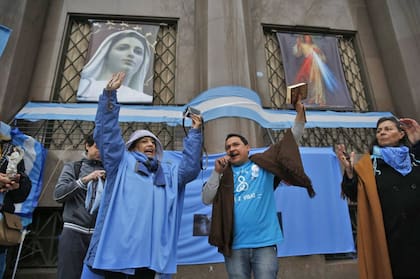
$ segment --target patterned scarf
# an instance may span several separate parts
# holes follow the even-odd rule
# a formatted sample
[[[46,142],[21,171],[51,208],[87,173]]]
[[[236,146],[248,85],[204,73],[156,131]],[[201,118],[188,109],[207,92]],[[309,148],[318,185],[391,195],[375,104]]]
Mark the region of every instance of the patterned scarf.
[[[149,158],[144,154],[140,152],[134,151],[132,152],[131,152],[137,161],[135,168],[135,172],[136,172],[142,175],[149,176],[153,174],[154,174],[154,185],[161,186],[165,186],[166,184],[163,169],[161,165],[157,159],[155,158]]]
[[[390,166],[404,176],[405,176],[411,172],[412,168],[409,152],[409,148],[407,146],[389,147],[385,147],[373,146],[373,153],[370,157],[374,160],[373,164],[375,172],[380,174],[380,172],[377,168],[377,164],[376,159],[379,158],[383,160]]]

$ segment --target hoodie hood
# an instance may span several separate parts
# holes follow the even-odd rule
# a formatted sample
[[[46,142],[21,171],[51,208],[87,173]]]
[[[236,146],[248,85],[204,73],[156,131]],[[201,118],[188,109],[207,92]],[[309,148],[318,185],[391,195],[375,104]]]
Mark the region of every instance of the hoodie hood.
[[[126,143],[126,148],[129,149],[132,144],[137,140],[144,137],[150,137],[154,139],[156,143],[156,156],[159,161],[161,161],[163,157],[163,149],[162,145],[160,141],[154,134],[147,130],[136,130],[136,131],[132,133],[129,139]]]

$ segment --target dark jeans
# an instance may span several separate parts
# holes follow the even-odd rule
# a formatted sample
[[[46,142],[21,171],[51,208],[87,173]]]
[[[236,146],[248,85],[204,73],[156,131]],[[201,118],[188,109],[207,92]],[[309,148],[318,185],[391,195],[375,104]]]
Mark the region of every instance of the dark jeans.
[[[144,268],[139,268],[138,270],[137,268],[134,275],[127,275],[122,273],[112,272],[105,272],[105,279],[154,279],[155,275],[155,271],[150,269]]]
[[[57,279],[80,279],[81,273],[82,273],[83,263],[89,244],[91,238],[91,234],[86,234],[80,233],[68,228],[63,228],[59,241],[58,258]]]
[[[7,247],[3,246],[0,246],[0,279],[3,278],[4,273],[6,268],[6,263],[7,251]]]

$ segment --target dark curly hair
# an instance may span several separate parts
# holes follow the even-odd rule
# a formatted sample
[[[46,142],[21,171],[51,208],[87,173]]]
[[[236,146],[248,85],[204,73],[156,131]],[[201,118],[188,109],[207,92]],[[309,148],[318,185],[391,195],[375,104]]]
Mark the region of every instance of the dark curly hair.
[[[390,121],[393,122],[399,131],[404,131],[402,128],[401,124],[398,118],[394,117],[395,116],[392,116],[388,117],[383,117],[379,119],[378,120],[376,124],[376,129],[378,128],[380,124],[386,121]],[[411,145],[405,132],[404,132],[404,136],[400,139],[399,144],[400,146],[404,145],[410,147],[411,149]],[[372,154],[373,146],[379,146],[378,141],[375,134],[375,137],[370,146],[369,152],[370,151]],[[376,131],[375,129],[375,133],[376,135]]]
[[[95,142],[93,138],[93,136],[94,135],[90,134],[86,136],[85,139],[85,144],[86,144],[90,147],[95,144]]]

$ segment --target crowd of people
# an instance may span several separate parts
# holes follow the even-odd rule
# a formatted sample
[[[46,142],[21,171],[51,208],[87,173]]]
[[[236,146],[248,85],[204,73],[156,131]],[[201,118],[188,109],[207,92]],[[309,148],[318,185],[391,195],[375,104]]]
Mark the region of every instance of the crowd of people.
[[[118,92],[126,77],[123,71],[112,75],[99,97],[95,121],[94,133],[86,138],[83,159],[65,163],[55,188],[54,199],[63,205],[63,229],[59,240],[58,279],[81,278],[169,278],[177,271],[177,245],[186,185],[197,177],[201,169],[203,136],[202,131],[203,120],[201,115],[191,114],[192,125],[185,137],[182,158],[175,164],[164,159],[164,149],[158,137],[149,130],[136,130],[124,141],[119,124],[119,111]],[[304,170],[298,146],[305,127],[305,108],[300,99],[295,106],[296,115],[293,127],[286,132],[281,140],[260,153],[250,155],[251,145],[242,134],[230,133],[224,139],[225,155],[215,160],[214,169],[201,191],[202,203],[212,206],[212,212],[208,240],[223,256],[228,277],[232,279],[277,278],[279,269],[277,247],[284,237],[277,216],[274,192],[280,181],[304,187],[311,198],[315,196],[311,180]],[[355,152],[348,152],[344,144],[336,145],[336,154],[343,167],[342,196],[357,203],[357,246],[359,273],[360,278],[380,278],[387,279],[418,278],[417,264],[420,253],[420,125],[414,119],[406,118],[384,117],[377,120],[376,133],[369,151],[357,159]],[[32,185],[25,172],[24,163],[8,135],[0,134],[1,151],[0,172],[0,195],[2,211],[14,213],[14,204],[26,200]],[[4,272],[7,246],[0,246],[0,272]]]

